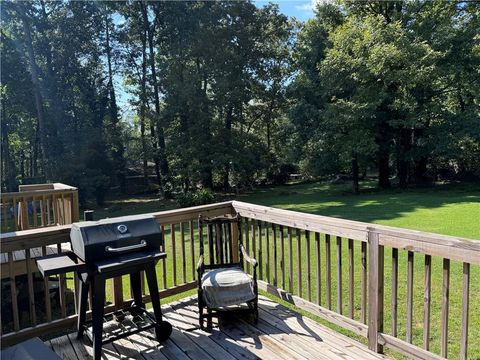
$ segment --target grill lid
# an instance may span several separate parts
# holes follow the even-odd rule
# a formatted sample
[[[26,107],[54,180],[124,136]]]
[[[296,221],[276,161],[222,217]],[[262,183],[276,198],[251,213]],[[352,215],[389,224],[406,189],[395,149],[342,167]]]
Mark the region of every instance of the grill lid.
[[[142,216],[136,215],[95,221],[81,222],[72,224],[70,236],[73,250],[76,255],[85,262],[95,261],[117,256],[128,252],[141,251],[152,249],[158,250],[162,242],[161,230],[159,225],[153,216]]]

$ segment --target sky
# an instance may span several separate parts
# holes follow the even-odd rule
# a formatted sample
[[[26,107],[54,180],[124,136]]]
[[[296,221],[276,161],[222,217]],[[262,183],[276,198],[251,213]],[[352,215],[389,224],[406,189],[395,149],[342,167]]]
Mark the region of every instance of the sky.
[[[324,0],[270,0],[272,1],[264,0],[253,0],[254,4],[258,7],[261,7],[271,2],[279,5],[280,12],[290,17],[294,17],[298,20],[303,21],[309,20],[307,19],[314,17],[314,12],[313,10],[316,3],[320,1],[326,1]]]

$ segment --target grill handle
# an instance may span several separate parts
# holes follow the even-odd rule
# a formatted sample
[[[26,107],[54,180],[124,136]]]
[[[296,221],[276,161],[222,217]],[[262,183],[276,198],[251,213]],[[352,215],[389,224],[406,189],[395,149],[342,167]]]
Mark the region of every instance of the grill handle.
[[[115,248],[108,246],[105,247],[105,251],[110,252],[120,252],[132,250],[142,248],[147,246],[147,242],[146,241],[142,239],[139,244],[121,247]]]

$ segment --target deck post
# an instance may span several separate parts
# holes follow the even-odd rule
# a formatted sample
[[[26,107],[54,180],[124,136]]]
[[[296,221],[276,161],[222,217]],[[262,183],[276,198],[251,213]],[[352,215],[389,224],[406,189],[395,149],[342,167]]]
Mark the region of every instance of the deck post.
[[[383,347],[378,341],[378,333],[383,332],[384,318],[383,320],[384,306],[384,247],[379,244],[379,233],[368,227],[368,248],[369,258],[368,287],[368,307],[369,311],[368,320],[368,345],[369,349],[378,353],[383,353]]]

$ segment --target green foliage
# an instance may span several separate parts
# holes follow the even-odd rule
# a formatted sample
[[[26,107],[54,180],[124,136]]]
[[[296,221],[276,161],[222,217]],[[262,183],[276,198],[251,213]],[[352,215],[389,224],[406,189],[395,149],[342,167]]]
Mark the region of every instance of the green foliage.
[[[290,93],[294,105],[289,115],[296,127],[297,140],[301,149],[298,160],[304,170],[317,175],[328,175],[340,172],[351,172],[358,182],[358,168],[378,168],[380,186],[389,186],[390,173],[395,173],[400,186],[435,179],[440,168],[451,167],[459,178],[473,172],[479,131],[478,92],[480,58],[475,50],[478,39],[480,9],[478,4],[464,4],[435,2],[381,2],[372,1],[363,3],[346,3],[344,8],[329,4],[319,6],[316,19],[308,21],[298,36],[297,49],[299,72],[291,86]],[[459,148],[468,147],[468,156],[463,156]]]
[[[143,175],[146,190],[153,173],[162,196],[180,192],[187,193],[196,188],[222,189],[250,187],[258,182],[284,183],[291,165],[306,175],[325,176],[348,174],[358,184],[359,174],[374,169],[379,175],[379,184],[388,188],[391,180],[405,186],[441,177],[478,178],[480,151],[479,95],[480,91],[480,4],[473,2],[416,1],[412,2],[321,2],[316,9],[316,17],[303,24],[282,14],[274,3],[259,7],[250,1],[218,2],[87,2],[70,1],[46,2],[38,0],[27,2],[5,2],[2,7],[1,79],[2,109],[2,189],[13,189],[26,178],[46,177],[50,181],[64,180],[78,186],[86,197],[105,191],[126,190],[126,174]],[[82,176],[92,177],[93,181],[83,181]]]
[[[190,191],[179,195],[176,200],[179,207],[183,208],[184,207],[196,206],[201,205],[209,204],[215,202],[215,194],[211,190],[205,189],[199,189],[195,191]]]

